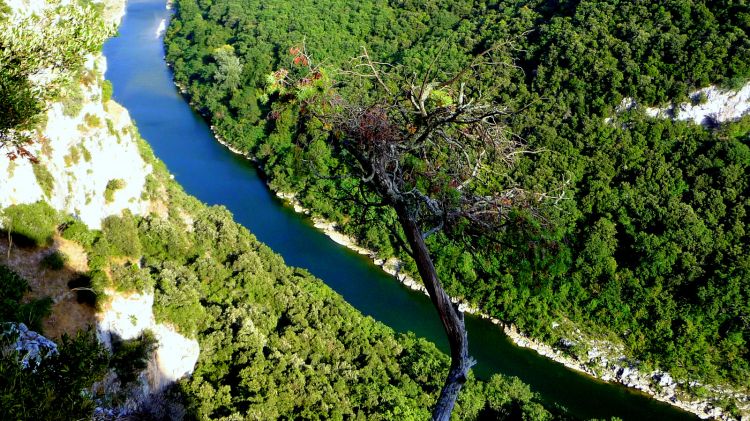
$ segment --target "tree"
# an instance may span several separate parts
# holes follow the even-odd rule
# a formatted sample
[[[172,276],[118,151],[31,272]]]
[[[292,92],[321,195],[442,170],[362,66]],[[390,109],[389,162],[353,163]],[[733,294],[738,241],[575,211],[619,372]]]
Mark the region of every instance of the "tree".
[[[241,81],[241,76],[243,68],[241,61],[234,53],[234,48],[228,45],[224,45],[214,50],[214,57],[217,63],[218,67],[215,77],[216,81],[224,88],[230,90],[235,90]]]
[[[351,69],[341,73],[344,77],[351,76],[370,87],[368,96],[362,93],[345,98],[324,69],[314,66],[304,47],[291,48],[292,70],[282,69],[269,76],[267,93],[280,95],[298,104],[308,118],[319,121],[330,133],[330,142],[339,152],[349,172],[360,180],[358,193],[349,197],[364,203],[364,207],[387,207],[395,211],[400,230],[393,233],[414,261],[431,300],[438,313],[450,343],[451,365],[433,412],[433,420],[448,420],[460,391],[474,362],[469,353],[463,313],[443,289],[425,239],[437,231],[494,230],[500,228],[511,213],[520,208],[539,216],[539,203],[554,196],[523,190],[510,181],[505,186],[491,185],[490,180],[498,180],[498,170],[506,174],[520,156],[529,152],[520,139],[508,132],[505,120],[510,114],[509,108],[482,101],[480,92],[470,82],[475,73],[489,66],[504,66],[508,63],[510,44],[501,44],[484,51],[457,74],[439,81],[434,68],[437,58],[421,77],[404,77],[397,69],[373,61],[366,50],[354,61]]]
[[[11,160],[20,157],[36,162],[36,158],[27,148],[32,142],[30,132],[38,122],[38,117],[46,110],[47,102],[61,94],[65,82],[73,78],[81,68],[88,54],[98,50],[105,39],[112,34],[114,28],[104,22],[98,9],[90,5],[73,4],[61,6],[59,1],[51,1],[42,13],[27,16],[14,21],[0,21],[0,148]]]

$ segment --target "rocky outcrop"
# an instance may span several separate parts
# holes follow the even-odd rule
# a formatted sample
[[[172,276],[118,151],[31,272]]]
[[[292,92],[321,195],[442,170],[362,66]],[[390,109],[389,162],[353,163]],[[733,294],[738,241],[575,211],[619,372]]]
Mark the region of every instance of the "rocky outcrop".
[[[684,121],[692,121],[697,124],[710,125],[738,120],[744,116],[750,114],[750,82],[737,91],[723,90],[713,85],[690,93],[691,102],[670,105],[665,107],[648,107],[643,110],[649,117],[668,118]],[[627,111],[639,105],[633,98],[625,98],[617,108],[617,112]]]
[[[3,181],[0,185],[0,208],[15,204],[45,200],[55,208],[76,216],[92,228],[98,228],[105,217],[117,214],[128,208],[135,215],[147,213],[150,203],[142,198],[146,178],[152,169],[140,156],[135,131],[127,111],[121,106],[113,101],[102,102],[102,76],[106,68],[105,58],[90,56],[85,67],[96,77],[96,81],[82,87],[82,103],[78,104],[80,111],[73,117],[62,103],[51,104],[46,115],[47,122],[39,140],[29,149],[41,160],[38,165],[22,159],[11,160],[4,154],[0,155],[0,171]]]
[[[104,78],[106,59],[99,53],[87,56],[79,82],[61,101],[49,104],[38,133],[31,133],[35,141],[28,149],[40,162],[35,164],[25,159],[11,159],[4,153],[0,153],[0,209],[14,204],[29,203],[44,200],[54,208],[78,218],[91,228],[99,228],[103,219],[111,215],[119,215],[126,209],[137,216],[147,214],[151,204],[144,193],[147,178],[153,169],[140,155],[138,134],[126,109],[108,98],[109,90]],[[153,293],[123,293],[107,290],[109,299],[97,315],[96,336],[105,347],[112,349],[113,338],[125,340],[138,338],[145,331],[151,331],[158,343],[149,363],[123,407],[136,407],[148,397],[162,390],[168,385],[192,372],[199,355],[199,342],[181,335],[169,325],[156,323],[152,309],[154,301]],[[57,350],[55,344],[22,325],[13,328],[20,338],[14,347],[23,352],[25,365]],[[40,13],[58,3],[39,0],[6,0],[13,20]],[[104,19],[112,25],[118,24],[125,12],[125,0],[104,0]],[[111,372],[104,386],[118,383],[115,374]],[[122,411],[99,408],[100,412],[127,413]],[[61,0],[58,4],[67,4],[73,0]],[[45,83],[42,77],[34,83]]]
[[[148,330],[152,332],[157,342],[156,348],[149,362],[148,368],[142,377],[141,394],[145,395],[161,391],[166,386],[183,377],[192,373],[199,355],[199,345],[196,340],[187,338],[180,334],[173,328],[167,324],[156,323],[152,310],[154,301],[154,293],[119,293],[111,290],[106,293],[111,299],[103,310],[99,313],[96,332],[101,343],[111,349],[114,337],[124,340],[135,339]]]
[[[15,342],[11,345],[11,349],[17,352],[21,358],[20,363],[23,368],[33,368],[42,363],[43,359],[47,358],[58,353],[56,344],[40,334],[34,331],[28,329],[26,325],[22,323],[6,323],[2,328],[2,332],[0,332],[0,337],[4,338],[11,337],[16,337]]]

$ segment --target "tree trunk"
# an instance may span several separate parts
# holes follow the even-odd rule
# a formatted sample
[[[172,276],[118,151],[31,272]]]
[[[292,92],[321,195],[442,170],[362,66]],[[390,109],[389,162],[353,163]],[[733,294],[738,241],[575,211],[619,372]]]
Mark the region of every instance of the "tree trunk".
[[[419,227],[407,208],[403,203],[396,203],[395,208],[400,222],[410,245],[421,277],[431,300],[439,315],[449,341],[451,354],[451,363],[450,368],[431,418],[436,421],[448,421],[459,393],[466,380],[473,362],[468,353],[468,340],[465,328],[463,314],[453,304],[440,283],[432,260]]]

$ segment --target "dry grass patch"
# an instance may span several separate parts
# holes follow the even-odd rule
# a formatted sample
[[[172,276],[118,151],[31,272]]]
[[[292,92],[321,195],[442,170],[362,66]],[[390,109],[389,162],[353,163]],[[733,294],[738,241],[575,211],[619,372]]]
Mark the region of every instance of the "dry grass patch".
[[[6,238],[0,239],[0,262],[13,270],[26,279],[31,289],[24,297],[24,301],[48,297],[52,299],[53,303],[50,317],[44,320],[42,324],[45,336],[52,338],[60,338],[64,332],[71,335],[79,330],[95,325],[95,310],[92,306],[78,303],[77,294],[69,289],[68,282],[79,278],[88,271],[87,256],[85,250],[77,244],[55,234],[51,247],[35,248],[25,248],[13,247],[8,251],[8,242]],[[42,262],[46,256],[56,251],[62,253],[67,257],[64,267],[58,271],[46,267]]]

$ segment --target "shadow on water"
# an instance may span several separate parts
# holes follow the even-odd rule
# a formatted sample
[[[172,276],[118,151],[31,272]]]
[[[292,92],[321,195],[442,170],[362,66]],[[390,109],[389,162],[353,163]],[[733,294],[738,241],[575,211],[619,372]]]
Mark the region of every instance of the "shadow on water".
[[[217,143],[202,118],[193,112],[174,87],[171,73],[165,63],[163,45],[156,32],[160,22],[170,16],[162,0],[137,0],[130,2],[118,36],[107,42],[104,49],[110,65],[106,75],[114,84],[114,98],[129,110],[144,138],[148,140],[158,157],[164,161],[186,191],[209,204],[222,204],[232,211],[237,220],[283,257],[288,264],[306,268],[340,294],[357,309],[401,332],[412,331],[435,342],[444,351],[448,347],[435,313],[427,297],[402,286],[365,258],[335,243],[314,228],[309,220],[285,207],[267,188],[250,162],[232,153]],[[603,383],[570,370],[529,350],[514,346],[498,327],[487,321],[467,316],[472,355],[479,361],[474,371],[483,379],[495,373],[517,376],[542,395],[545,401],[562,405],[575,415],[582,418],[615,416],[635,420],[676,420],[695,419],[691,415],[620,386]]]

